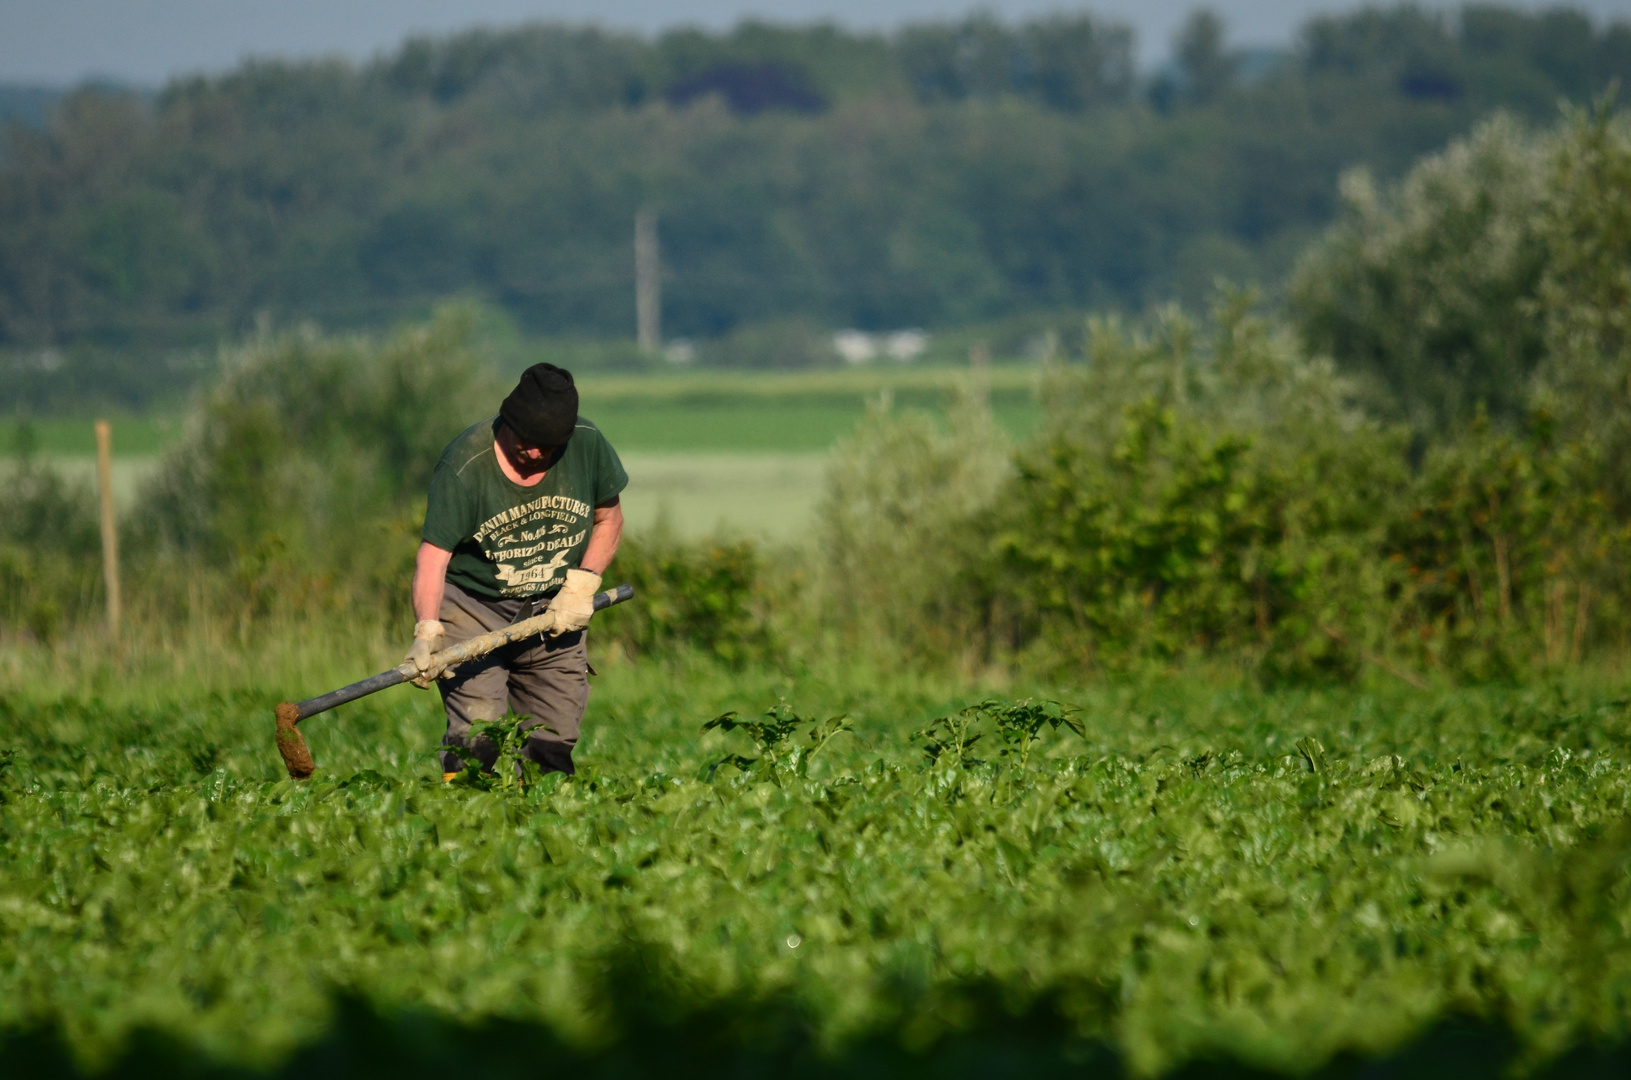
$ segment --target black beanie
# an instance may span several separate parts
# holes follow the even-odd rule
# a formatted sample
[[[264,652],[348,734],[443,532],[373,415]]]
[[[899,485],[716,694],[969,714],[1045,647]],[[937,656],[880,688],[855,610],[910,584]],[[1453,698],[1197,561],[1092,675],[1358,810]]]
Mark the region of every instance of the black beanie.
[[[542,447],[557,447],[568,442],[576,425],[578,412],[578,395],[571,373],[550,363],[538,363],[528,368],[522,375],[516,387],[500,406],[500,416],[516,435],[529,444]]]

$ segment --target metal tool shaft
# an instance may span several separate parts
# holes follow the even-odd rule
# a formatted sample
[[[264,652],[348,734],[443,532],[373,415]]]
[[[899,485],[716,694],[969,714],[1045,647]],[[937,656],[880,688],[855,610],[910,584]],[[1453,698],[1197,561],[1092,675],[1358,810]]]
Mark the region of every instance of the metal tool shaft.
[[[488,654],[508,644],[542,634],[553,620],[545,613],[457,644],[432,655],[432,665],[441,668],[450,668]],[[319,696],[297,703],[298,719],[302,720],[409,680],[418,672],[407,662],[397,667]],[[596,594],[594,598],[594,610],[599,611],[632,598],[634,591],[631,585],[623,584],[614,589]]]

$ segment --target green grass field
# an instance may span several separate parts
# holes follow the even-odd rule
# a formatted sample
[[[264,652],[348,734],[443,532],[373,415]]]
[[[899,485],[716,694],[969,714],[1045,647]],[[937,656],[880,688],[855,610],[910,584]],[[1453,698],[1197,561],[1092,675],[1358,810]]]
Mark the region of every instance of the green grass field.
[[[594,420],[622,452],[700,452],[742,454],[822,453],[853,429],[864,412],[864,398],[848,403],[753,402],[705,403],[650,401],[583,405],[584,415]],[[999,423],[1010,433],[1023,436],[1032,430],[1041,414],[1030,400],[997,401],[992,409]],[[936,408],[936,402],[902,403],[897,399],[894,407]]]
[[[966,372],[929,368],[870,369],[761,375],[691,372],[660,376],[584,379],[581,388],[583,413],[602,427],[624,458],[632,479],[624,507],[634,528],[651,528],[662,520],[679,537],[694,538],[720,531],[782,543],[806,540],[821,491],[824,454],[853,428],[869,404],[887,398],[892,408],[941,409]],[[180,437],[181,422],[174,418],[115,418],[113,423],[115,494],[122,509],[135,507],[141,485],[157,466],[160,453]],[[26,424],[38,453],[76,480],[93,484],[95,443],[91,419],[33,419]],[[993,411],[1000,425],[1017,438],[1030,433],[1041,418],[1034,396],[1035,368],[997,367],[988,376]],[[0,448],[17,445],[19,421],[0,426]]]
[[[0,453],[16,453],[22,439],[37,452],[51,458],[94,458],[96,450],[93,418],[32,418],[25,421],[14,419],[0,422]],[[174,417],[114,417],[109,420],[113,436],[114,457],[152,458],[181,436],[181,421]]]
[[[622,454],[631,481],[622,501],[630,529],[646,531],[661,527],[682,538],[724,535],[755,537],[783,545],[808,540],[824,485],[826,458],[825,454],[648,452]]]
[[[629,989],[605,981],[634,957],[652,1016],[752,1016],[779,1009],[804,1018],[813,1053],[833,1056],[867,1038],[910,1050],[1041,1009],[1061,1036],[1109,1047],[1140,1076],[1212,1057],[1300,1073],[1343,1053],[1387,1054],[1447,1017],[1468,1015],[1514,1029],[1534,1061],[1578,1043],[1624,1036],[1623,989],[1631,983],[1630,711],[1621,682],[1420,692],[1397,686],[1268,694],[1197,675],[1115,685],[1004,688],[1003,703],[1035,693],[1063,702],[1081,733],[1045,723],[1059,712],[998,704],[962,713],[994,689],[950,678],[821,663],[732,671],[684,661],[603,661],[579,753],[582,774],[516,788],[478,779],[443,785],[431,754],[442,724],[431,696],[401,687],[303,724],[321,771],[310,783],[289,782],[271,743],[271,704],[347,681],[395,659],[399,642],[329,643],[281,634],[245,649],[203,629],[194,645],[128,656],[122,669],[84,660],[5,661],[0,789],[0,1026],[56,1024],[84,1063],[109,1062],[133,1028],[157,1029],[214,1061],[269,1066],[328,1030],[340,991],[387,1013],[406,1008],[471,1024],[489,1017],[540,1025],[583,1052],[614,1045]],[[786,710],[758,730],[702,730],[727,709],[751,720],[781,702]]]

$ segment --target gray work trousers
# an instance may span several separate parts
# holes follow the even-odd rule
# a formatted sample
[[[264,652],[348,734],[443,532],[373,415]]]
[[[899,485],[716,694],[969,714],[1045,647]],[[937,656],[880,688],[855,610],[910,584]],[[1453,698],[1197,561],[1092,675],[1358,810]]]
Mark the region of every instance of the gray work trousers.
[[[536,638],[514,643],[479,659],[459,666],[452,678],[438,681],[449,723],[442,743],[472,750],[488,770],[497,761],[497,747],[488,739],[469,740],[471,723],[502,719],[508,710],[532,718],[521,753],[545,772],[573,773],[572,750],[577,741],[589,697],[586,632],[581,631],[556,638]],[[448,581],[440,613],[445,632],[444,648],[512,624],[529,603],[519,599],[494,600],[476,596]],[[443,752],[444,772],[460,771],[465,764],[455,753]]]

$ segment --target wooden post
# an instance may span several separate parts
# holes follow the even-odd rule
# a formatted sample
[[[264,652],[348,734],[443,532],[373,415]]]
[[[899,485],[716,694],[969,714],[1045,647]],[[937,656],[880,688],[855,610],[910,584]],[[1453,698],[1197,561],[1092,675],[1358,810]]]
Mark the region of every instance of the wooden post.
[[[969,350],[969,356],[971,375],[971,388],[977,399],[984,404],[990,404],[990,375],[991,351],[988,343],[982,340],[974,343]]]
[[[639,347],[646,352],[655,353],[661,348],[660,305],[660,253],[655,212],[647,207],[637,212],[635,220],[635,242],[637,339]]]
[[[121,618],[121,603],[116,526],[112,488],[111,465],[111,428],[106,420],[98,420],[95,424],[97,448],[97,468],[100,499],[100,521],[104,576],[109,634],[117,641]]]

